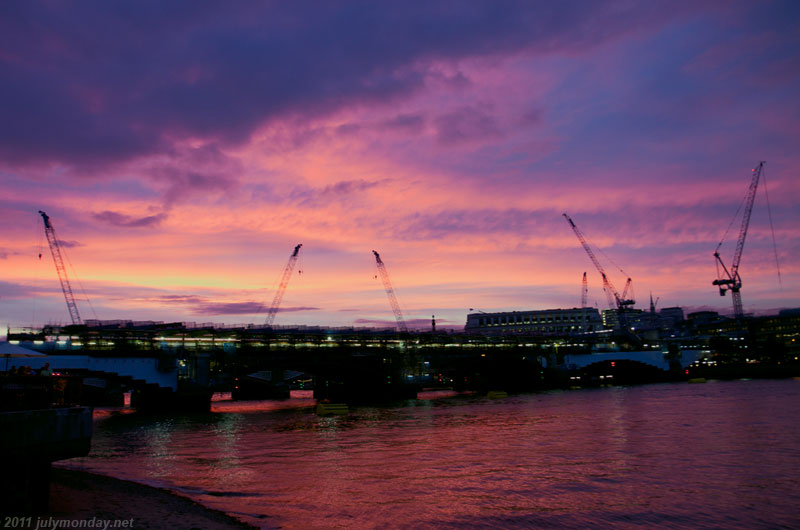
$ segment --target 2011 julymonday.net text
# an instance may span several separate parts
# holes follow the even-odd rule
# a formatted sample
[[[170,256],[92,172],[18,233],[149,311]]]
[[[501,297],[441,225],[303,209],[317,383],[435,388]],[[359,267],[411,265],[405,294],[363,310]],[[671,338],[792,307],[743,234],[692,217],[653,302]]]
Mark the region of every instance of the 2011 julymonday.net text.
[[[134,523],[134,519],[101,519],[97,518],[83,519],[58,519],[51,517],[28,517],[4,517],[0,522],[0,528],[4,529],[37,530],[78,529],[83,528],[103,530],[123,528],[133,528]]]

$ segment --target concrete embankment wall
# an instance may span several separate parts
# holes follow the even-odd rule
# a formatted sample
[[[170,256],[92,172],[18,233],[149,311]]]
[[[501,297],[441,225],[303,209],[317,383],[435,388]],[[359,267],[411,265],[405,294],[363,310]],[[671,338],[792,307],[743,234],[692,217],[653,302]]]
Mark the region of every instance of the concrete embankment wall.
[[[92,432],[92,409],[84,407],[67,407],[52,409],[0,412],[0,454],[4,462],[0,468],[0,514],[13,515],[42,512],[47,509],[50,485],[50,466],[53,461],[88,455]]]

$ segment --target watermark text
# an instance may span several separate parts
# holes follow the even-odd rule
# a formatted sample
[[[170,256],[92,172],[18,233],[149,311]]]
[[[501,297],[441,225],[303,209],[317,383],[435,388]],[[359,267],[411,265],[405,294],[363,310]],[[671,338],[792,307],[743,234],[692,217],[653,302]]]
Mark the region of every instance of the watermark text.
[[[0,521],[0,528],[5,529],[44,530],[73,529],[89,529],[102,530],[132,528],[134,527],[134,519],[102,519],[98,518],[80,519],[62,519],[50,517],[13,517],[5,516]]]

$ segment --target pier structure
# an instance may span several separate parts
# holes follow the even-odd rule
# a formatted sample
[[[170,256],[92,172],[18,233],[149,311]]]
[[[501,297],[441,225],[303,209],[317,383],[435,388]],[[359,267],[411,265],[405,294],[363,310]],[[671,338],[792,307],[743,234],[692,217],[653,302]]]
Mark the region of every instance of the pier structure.
[[[20,515],[46,512],[49,499],[51,463],[55,461],[84,456],[89,453],[92,433],[92,408],[77,406],[71,398],[80,395],[74,387],[80,385],[80,379],[51,376],[20,376],[0,375],[0,454],[4,458],[2,476],[0,483],[0,513]]]

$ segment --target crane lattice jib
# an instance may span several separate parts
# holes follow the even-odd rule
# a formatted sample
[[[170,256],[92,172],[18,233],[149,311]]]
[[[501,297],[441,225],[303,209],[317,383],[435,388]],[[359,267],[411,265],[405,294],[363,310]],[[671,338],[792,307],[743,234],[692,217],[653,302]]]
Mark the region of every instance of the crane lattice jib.
[[[754,171],[754,175],[747,193],[746,200],[746,207],[744,211],[738,240],[731,268],[731,272],[734,277],[738,277],[738,270],[742,255],[745,240],[752,212],[757,189],[763,166],[765,162],[761,161],[758,166]]]
[[[730,269],[726,267],[719,253],[723,240],[719,243],[714,253],[718,269],[718,279],[714,280],[712,284],[719,287],[720,295],[724,296],[729,289],[731,291],[734,314],[735,319],[742,318],[744,314],[740,291],[742,284],[741,278],[738,271],[742,256],[745,241],[759,181],[765,162],[761,161],[753,171],[754,174],[744,200],[744,208],[739,236]],[[720,268],[726,277],[720,274]]]
[[[63,261],[61,249],[53,227],[47,214],[43,211],[39,211],[44,223],[45,233],[51,252],[70,316],[73,325],[80,325],[82,322],[72,290]]]
[[[622,295],[623,300],[627,301],[629,300],[633,301],[634,297],[632,279],[628,277]]]
[[[620,299],[615,295],[615,289],[608,279],[604,272],[601,272],[603,288],[605,293],[607,297],[607,301],[609,308],[613,309],[618,307],[619,305],[616,301]]]
[[[611,308],[624,309],[625,306],[634,304],[634,301],[621,296],[608,278],[604,269],[595,255],[582,233],[570,217],[566,213],[562,213],[570,225],[579,241],[588,255],[593,264],[601,275],[603,281],[603,285],[609,299],[609,305]],[[613,294],[613,300],[610,298]],[[629,277],[628,282],[631,281]]]
[[[581,301],[581,308],[586,308],[588,303],[588,286],[587,275],[585,271],[582,278]]]
[[[381,259],[379,253],[373,250],[378,270],[380,275],[388,298],[398,326],[399,331],[404,332],[408,332],[408,329],[404,319],[388,275],[385,265]]]
[[[278,288],[274,296],[272,304],[269,309],[266,321],[266,325],[271,326],[273,323],[281,303],[284,294],[287,287],[297,261],[302,244],[298,244],[291,255],[285,268]]]

